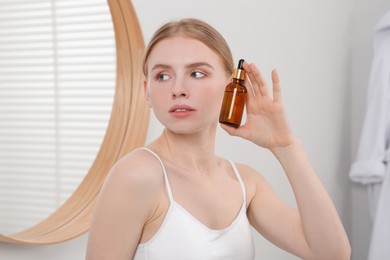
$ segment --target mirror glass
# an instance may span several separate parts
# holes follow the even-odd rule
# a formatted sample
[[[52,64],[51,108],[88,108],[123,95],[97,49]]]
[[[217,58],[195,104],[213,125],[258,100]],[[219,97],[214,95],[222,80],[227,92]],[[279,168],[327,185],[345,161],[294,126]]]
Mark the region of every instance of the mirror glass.
[[[0,0],[0,233],[11,234],[20,231],[37,223],[52,213],[71,195],[90,168],[99,149],[107,128],[114,98],[116,61],[114,29],[107,0]]]

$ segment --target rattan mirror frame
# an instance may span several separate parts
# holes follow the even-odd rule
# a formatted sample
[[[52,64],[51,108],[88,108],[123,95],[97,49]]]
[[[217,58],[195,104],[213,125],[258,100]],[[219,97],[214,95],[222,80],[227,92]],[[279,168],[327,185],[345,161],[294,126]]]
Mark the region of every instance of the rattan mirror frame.
[[[21,232],[10,235],[0,235],[0,242],[34,245],[45,245],[63,242],[74,238],[88,231],[90,221],[97,196],[105,178],[110,169],[116,161],[130,151],[145,144],[149,117],[149,109],[146,103],[142,86],[143,77],[141,67],[141,61],[144,49],[144,42],[141,29],[133,6],[130,0],[108,0],[110,10],[114,27],[116,42],[116,55],[117,59],[115,95],[110,119],[106,133],[99,151],[88,173],[79,186],[72,195],[63,205],[47,218],[36,225]]]

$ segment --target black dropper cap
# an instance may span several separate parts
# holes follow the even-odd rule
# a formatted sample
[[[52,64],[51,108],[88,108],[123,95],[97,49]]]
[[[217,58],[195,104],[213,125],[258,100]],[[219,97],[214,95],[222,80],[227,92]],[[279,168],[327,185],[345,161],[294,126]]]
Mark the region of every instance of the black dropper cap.
[[[235,70],[234,68],[233,78],[241,80],[244,80],[245,78],[246,73],[242,66],[245,60],[244,59],[240,59],[238,65],[238,66]]]
[[[242,66],[245,60],[244,59],[240,59],[238,65],[237,69],[238,68],[239,69],[243,69]]]

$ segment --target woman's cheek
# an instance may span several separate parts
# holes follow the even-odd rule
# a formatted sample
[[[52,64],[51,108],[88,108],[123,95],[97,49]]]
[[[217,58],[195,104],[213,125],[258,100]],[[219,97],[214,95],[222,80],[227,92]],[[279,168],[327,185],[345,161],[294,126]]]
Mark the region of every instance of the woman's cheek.
[[[167,108],[165,107],[168,103],[164,100],[163,99],[164,95],[162,91],[158,91],[154,90],[151,92],[149,92],[149,103],[155,115],[160,117],[160,115],[162,112],[167,110]]]
[[[213,113],[219,115],[222,103],[222,101],[224,93],[224,87],[222,92],[220,88],[216,88],[213,93],[208,93],[205,98],[207,98],[208,107],[211,109],[213,109]]]
[[[222,105],[222,101],[224,96],[225,88],[225,86],[222,86],[217,89],[216,98],[215,98],[217,102],[219,105],[220,106]]]

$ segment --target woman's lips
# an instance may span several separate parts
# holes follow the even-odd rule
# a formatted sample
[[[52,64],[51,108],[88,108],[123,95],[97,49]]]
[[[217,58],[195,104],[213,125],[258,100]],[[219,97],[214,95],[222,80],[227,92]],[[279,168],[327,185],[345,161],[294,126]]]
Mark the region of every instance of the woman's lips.
[[[181,118],[189,116],[195,113],[196,111],[195,109],[189,106],[185,105],[176,105],[170,108],[169,112],[173,117],[177,118]]]

